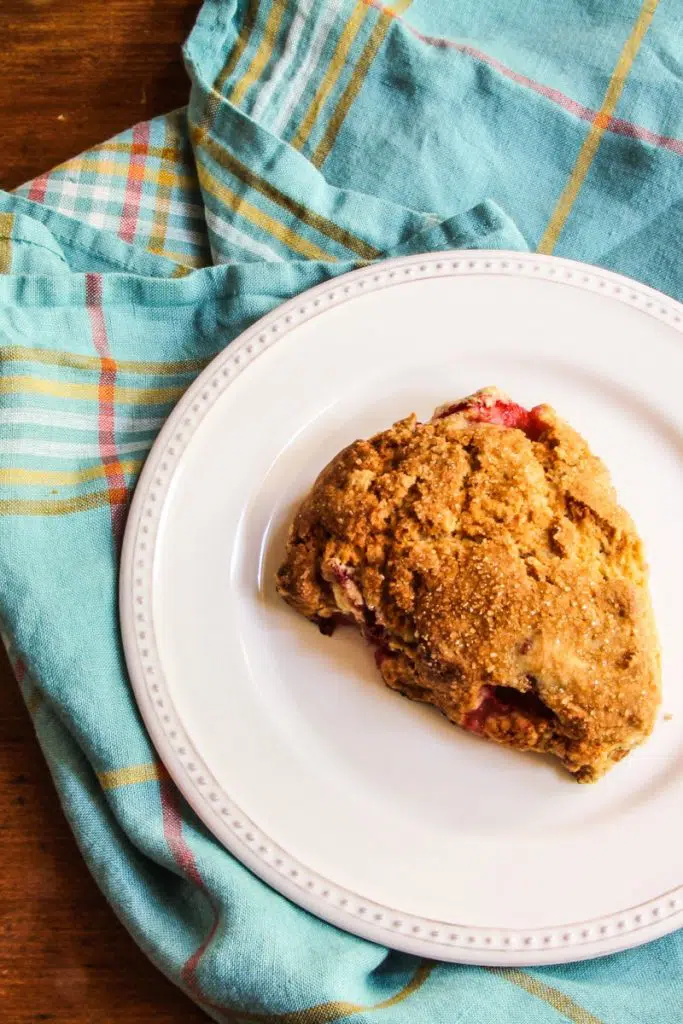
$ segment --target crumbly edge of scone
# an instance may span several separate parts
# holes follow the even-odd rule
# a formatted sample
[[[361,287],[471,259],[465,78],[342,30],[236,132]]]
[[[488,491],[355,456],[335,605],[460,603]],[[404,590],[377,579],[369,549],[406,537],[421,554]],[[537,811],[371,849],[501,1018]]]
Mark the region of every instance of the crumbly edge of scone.
[[[432,429],[456,449],[473,451],[496,440],[485,435],[505,429],[508,444],[507,429],[487,423],[473,424],[463,417],[463,402],[438,410],[431,424],[419,424],[412,416],[367,441],[356,442],[337,456],[321,474],[293,523],[286,559],[278,575],[278,590],[289,604],[329,633],[339,621],[354,623],[376,650],[377,663],[387,685],[413,699],[431,703],[455,723],[506,746],[554,754],[579,781],[595,781],[650,734],[659,700],[659,666],[656,633],[646,588],[646,568],[638,537],[628,515],[617,505],[604,467],[589,451],[584,441],[547,406],[535,410],[534,440],[515,438],[519,451],[529,460],[524,444],[534,445],[534,459],[547,471],[544,461],[555,458],[563,443],[571,448],[567,457],[579,456],[589,462],[588,480],[574,473],[571,498],[575,505],[566,525],[557,522],[549,542],[560,553],[575,523],[586,519],[624,550],[615,556],[620,572],[611,583],[617,601],[623,600],[637,631],[632,647],[640,663],[623,669],[648,681],[640,699],[635,699],[631,686],[629,722],[615,710],[600,709],[599,722],[589,721],[594,709],[571,700],[562,703],[561,684],[549,688],[533,672],[534,652],[519,645],[520,670],[517,677],[500,684],[495,673],[464,681],[453,659],[446,658],[416,630],[409,614],[388,620],[383,606],[381,572],[369,564],[367,543],[360,555],[342,529],[336,532],[323,522],[336,493],[329,483],[339,476],[339,515],[354,527],[353,494],[361,495],[374,481],[372,446],[383,443],[394,444],[399,468],[401,450],[420,430]],[[509,552],[493,550],[490,565],[505,565]],[[509,399],[489,389],[480,401],[493,403]],[[496,713],[477,719],[487,701],[496,701]],[[544,571],[531,556],[524,567],[531,574]],[[383,469],[393,472],[384,452]],[[414,484],[406,480],[407,494]]]

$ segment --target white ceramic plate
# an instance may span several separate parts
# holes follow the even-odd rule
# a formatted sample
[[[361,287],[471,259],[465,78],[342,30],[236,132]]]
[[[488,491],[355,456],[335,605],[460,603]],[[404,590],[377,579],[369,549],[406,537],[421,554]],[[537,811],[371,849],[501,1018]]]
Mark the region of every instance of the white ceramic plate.
[[[294,901],[338,926],[392,947],[443,960],[512,965],[558,962],[604,954],[660,936],[683,924],[683,554],[681,520],[683,505],[683,306],[628,279],[568,261],[511,253],[457,252],[402,259],[364,269],[312,290],[258,323],[216,359],[181,401],[152,449],[132,504],[123,557],[121,608],[126,658],[139,705],[158,752],[185,796],[215,836],[260,877]],[[525,406],[549,401],[582,432],[609,466],[621,497],[644,536],[652,568],[652,587],[664,653],[664,706],[651,740],[595,786],[579,786],[549,760],[505,750],[459,730],[434,711],[390,692],[380,681],[371,653],[350,629],[326,639],[277,599],[272,581],[293,511],[322,466],[346,443],[385,427],[412,410],[427,418],[435,405],[495,383]]]

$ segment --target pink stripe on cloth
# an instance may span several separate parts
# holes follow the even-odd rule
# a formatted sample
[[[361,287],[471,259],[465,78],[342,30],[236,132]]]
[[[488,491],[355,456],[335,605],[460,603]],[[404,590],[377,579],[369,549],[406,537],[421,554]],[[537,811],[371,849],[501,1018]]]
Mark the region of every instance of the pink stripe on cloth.
[[[102,427],[104,426],[107,431],[113,431],[114,426],[113,417],[107,410],[103,416],[101,411],[99,419],[100,435],[99,452],[100,456],[114,457],[118,458],[119,454],[117,445],[115,441],[110,442],[102,438]],[[108,373],[101,375],[105,378],[105,382],[111,377]],[[113,386],[113,377],[111,386]]]
[[[197,976],[198,965],[214,937],[218,928],[220,917],[219,910],[214,904],[199,871],[193,853],[183,835],[178,792],[166,772],[162,770],[159,785],[164,835],[174,860],[184,876],[196,886],[207,898],[213,913],[213,920],[205,938],[187,960],[181,971],[181,980],[196,998],[207,1005],[211,1005],[202,994]]]
[[[683,140],[678,139],[653,132],[648,129],[619,118],[612,118],[607,127],[608,131],[645,141],[655,146],[667,149],[683,156]]]
[[[136,124],[132,131],[133,136],[125,190],[125,195],[118,234],[121,239],[130,243],[134,241],[137,228],[143,185],[145,162],[150,139],[149,123]]]
[[[116,362],[111,358],[102,303],[102,278],[100,274],[87,273],[86,278],[86,304],[90,320],[94,347],[101,360],[101,368],[98,389],[99,412],[98,421],[100,456],[105,468],[111,510],[112,528],[115,545],[118,551],[122,538],[127,500],[126,481],[121,464],[115,437],[115,412],[114,401],[116,378]]]
[[[40,203],[44,202],[49,182],[49,173],[44,173],[35,178],[31,183],[27,199]]]
[[[466,44],[441,37],[426,35],[413,27],[404,17],[392,15],[407,31],[427,45],[440,49],[456,50],[490,67],[508,79],[548,99],[582,120],[592,122],[597,115],[597,111],[582,104],[556,89],[534,80],[512,69],[493,56]],[[620,118],[611,118],[606,127],[606,131],[647,142],[654,146],[667,149],[683,156],[683,140],[656,133],[644,127]],[[362,0],[366,4],[388,14],[392,13],[378,0]]]
[[[455,49],[467,55],[480,62],[485,63],[504,76],[518,84],[530,89],[545,98],[549,99],[581,119],[591,121],[595,115],[595,111],[579,103],[555,88],[545,85],[517,72],[505,65],[496,58],[469,45],[427,37],[419,36],[423,41],[433,45],[440,45]]]
[[[392,15],[407,31],[427,45],[440,49],[455,50],[491,67],[507,78],[551,100],[582,119],[592,120],[596,112],[579,103],[555,88],[543,84],[513,70],[493,56],[464,43],[442,37],[427,35],[416,29],[402,16]],[[392,13],[378,0],[362,0],[365,4],[386,13]]]

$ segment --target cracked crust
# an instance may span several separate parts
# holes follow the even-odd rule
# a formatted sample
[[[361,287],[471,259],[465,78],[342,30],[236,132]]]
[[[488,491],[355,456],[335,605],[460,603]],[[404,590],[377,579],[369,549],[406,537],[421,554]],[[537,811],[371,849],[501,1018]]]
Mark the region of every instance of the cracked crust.
[[[580,782],[594,781],[650,734],[660,699],[659,652],[641,543],[629,515],[619,506],[605,465],[591,453],[585,441],[547,405],[528,412],[494,389],[486,389],[461,402],[438,409],[428,424],[410,416],[369,440],[354,441],[323,470],[297,514],[277,582],[279,592],[292,607],[330,633],[338,621],[354,622],[376,649],[376,660],[386,684],[409,697],[436,705],[454,723],[500,743],[519,749],[553,753]]]

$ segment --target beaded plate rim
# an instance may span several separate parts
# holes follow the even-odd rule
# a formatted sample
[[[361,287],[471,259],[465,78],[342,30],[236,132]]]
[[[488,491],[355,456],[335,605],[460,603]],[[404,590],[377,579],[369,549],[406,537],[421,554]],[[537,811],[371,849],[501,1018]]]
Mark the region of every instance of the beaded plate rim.
[[[242,371],[300,324],[357,296],[413,279],[474,274],[536,276],[609,296],[665,322],[683,334],[683,305],[645,285],[604,269],[560,258],[505,251],[461,250],[402,257],[363,267],[310,289],[257,322],[219,354],[188,389],[163,427],[144,466],[132,501],[123,545],[120,582],[120,616],[125,657],[133,690],[150,737],[169,773],[198,816],[223,845],[258,876],[295,903],[344,930],[389,947],[433,959],[492,966],[528,966],[568,962],[605,955],[664,936],[683,924],[683,884],[646,902],[603,917],[536,929],[487,928],[414,916],[366,899],[324,877],[294,858],[257,827],[216,782],[186,734],[167,691],[156,644],[152,611],[152,575],[157,530],[171,481],[184,450],[204,416]]]

